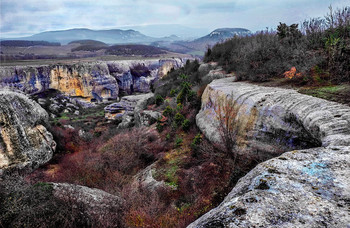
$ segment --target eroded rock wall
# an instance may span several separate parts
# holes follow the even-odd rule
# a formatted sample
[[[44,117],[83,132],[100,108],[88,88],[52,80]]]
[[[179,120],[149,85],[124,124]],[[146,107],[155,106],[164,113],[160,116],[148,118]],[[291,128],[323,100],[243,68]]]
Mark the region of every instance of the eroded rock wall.
[[[7,88],[18,91],[18,90],[30,94],[46,91],[50,89],[54,89],[60,91],[68,96],[79,97],[85,98],[90,101],[92,99],[99,101],[107,99],[114,99],[118,97],[119,91],[129,94],[136,92],[147,93],[151,91],[151,87],[154,82],[168,73],[173,68],[178,68],[184,66],[184,60],[176,57],[171,59],[137,60],[128,60],[101,62],[85,62],[73,64],[63,64],[36,66],[20,66],[0,67],[0,88]]]
[[[48,115],[44,109],[42,109],[40,105],[29,99],[25,95],[8,91],[0,91],[0,169],[12,167],[25,168],[23,167],[35,168],[42,164],[48,162],[51,158],[55,149],[56,145],[50,132],[49,133],[43,124],[48,120]]]
[[[116,82],[116,79],[109,74],[107,63],[99,62],[101,63],[87,63],[68,65],[33,66],[0,67],[0,86],[19,90],[30,94],[45,91],[49,89],[55,89],[69,96],[76,96],[90,99],[94,98],[101,101],[104,98],[116,98],[118,95],[118,86]]]
[[[187,62],[183,59],[177,58],[173,58],[169,59],[164,59],[142,60],[137,61],[133,60],[113,61],[107,62],[109,69],[110,73],[117,79],[120,91],[129,94],[136,92],[147,93],[151,91],[151,86],[156,80],[163,78],[172,68],[176,69],[182,67]]]

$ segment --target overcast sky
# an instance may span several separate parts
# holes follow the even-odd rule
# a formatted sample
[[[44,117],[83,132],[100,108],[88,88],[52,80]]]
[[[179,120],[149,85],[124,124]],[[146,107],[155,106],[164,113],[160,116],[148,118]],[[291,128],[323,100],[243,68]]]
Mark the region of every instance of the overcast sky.
[[[22,0],[0,0],[1,8],[1,16],[0,25],[1,37],[16,37],[51,30],[58,30],[74,28],[109,29],[129,25],[178,24],[193,27],[205,28],[209,30],[225,27],[242,27],[254,31],[277,26],[280,21],[288,24],[300,22],[304,19],[311,17],[321,17],[328,12],[328,7],[331,3],[334,8],[349,5],[349,0],[238,0],[143,0]]]

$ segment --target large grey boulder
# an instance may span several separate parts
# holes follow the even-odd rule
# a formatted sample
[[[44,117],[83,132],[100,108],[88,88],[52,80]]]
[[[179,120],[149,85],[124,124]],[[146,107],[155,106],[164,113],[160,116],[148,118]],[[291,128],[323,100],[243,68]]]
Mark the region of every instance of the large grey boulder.
[[[0,91],[0,169],[17,167],[18,168],[35,168],[42,164],[44,164],[52,158],[56,145],[51,134],[44,126],[48,119],[48,115],[44,109],[38,104],[26,97],[25,95],[8,91]]]
[[[111,104],[105,107],[105,118],[111,120],[118,120],[122,122],[118,124],[118,128],[127,128],[131,127],[135,125],[139,126],[144,125],[148,126],[154,122],[159,116],[158,112],[154,112],[144,111],[146,106],[148,99],[152,98],[155,95],[152,93],[146,93],[148,94],[133,95],[122,97],[121,101],[116,103]]]
[[[163,116],[162,115],[160,112],[149,110],[137,110],[139,111],[135,112],[135,117],[136,125],[139,126],[149,126],[155,123],[159,119]]]
[[[200,111],[196,117],[196,122],[198,126],[208,139],[214,142],[221,143],[221,137],[218,130],[219,124],[218,106],[226,106],[231,99],[234,105],[235,119],[241,134],[237,139],[243,141],[242,145],[247,147],[239,149],[244,150],[255,149],[275,154],[276,148],[280,148],[284,151],[320,146],[337,145],[350,145],[350,107],[321,99],[301,94],[294,90],[288,89],[267,87],[241,82],[234,82],[236,78],[222,78],[214,81],[208,85],[203,94],[202,99],[202,106]]]
[[[288,152],[281,156],[260,164],[241,179],[221,204],[187,227],[191,228],[228,227],[286,227],[308,227],[312,228],[325,227],[332,227],[337,228],[350,226],[350,212],[349,208],[350,192],[350,147],[338,147],[333,146],[326,148],[318,148]]]
[[[125,201],[119,196],[113,195],[101,190],[84,186],[64,183],[49,183],[52,184],[54,197],[72,203],[76,207],[82,208],[83,212],[88,214],[90,216],[99,221],[103,224],[104,220],[110,221],[115,220],[119,220],[121,217],[123,205]]]
[[[124,115],[129,114],[131,113],[133,116],[135,108],[137,112],[143,109],[148,99],[154,96],[154,94],[152,93],[146,93],[148,94],[131,95],[122,97],[120,101],[120,102],[113,103],[109,105],[104,108],[105,113],[105,117],[112,120],[115,119],[121,119]]]

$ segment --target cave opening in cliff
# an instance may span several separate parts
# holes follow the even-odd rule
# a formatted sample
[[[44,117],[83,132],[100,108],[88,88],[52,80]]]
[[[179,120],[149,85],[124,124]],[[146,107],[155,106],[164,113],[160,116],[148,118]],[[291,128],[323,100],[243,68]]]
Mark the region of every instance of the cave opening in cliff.
[[[110,89],[106,89],[106,88],[101,91],[101,96],[103,99],[110,98],[112,95],[112,91]]]

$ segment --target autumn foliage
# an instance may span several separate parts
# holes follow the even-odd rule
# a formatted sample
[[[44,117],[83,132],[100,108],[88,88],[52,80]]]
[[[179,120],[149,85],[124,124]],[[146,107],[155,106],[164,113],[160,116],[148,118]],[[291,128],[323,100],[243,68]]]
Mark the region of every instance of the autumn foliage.
[[[295,67],[293,67],[288,71],[287,71],[283,74],[285,78],[290,79],[292,79],[296,77],[301,77],[302,74],[300,73],[296,73],[297,71]]]

